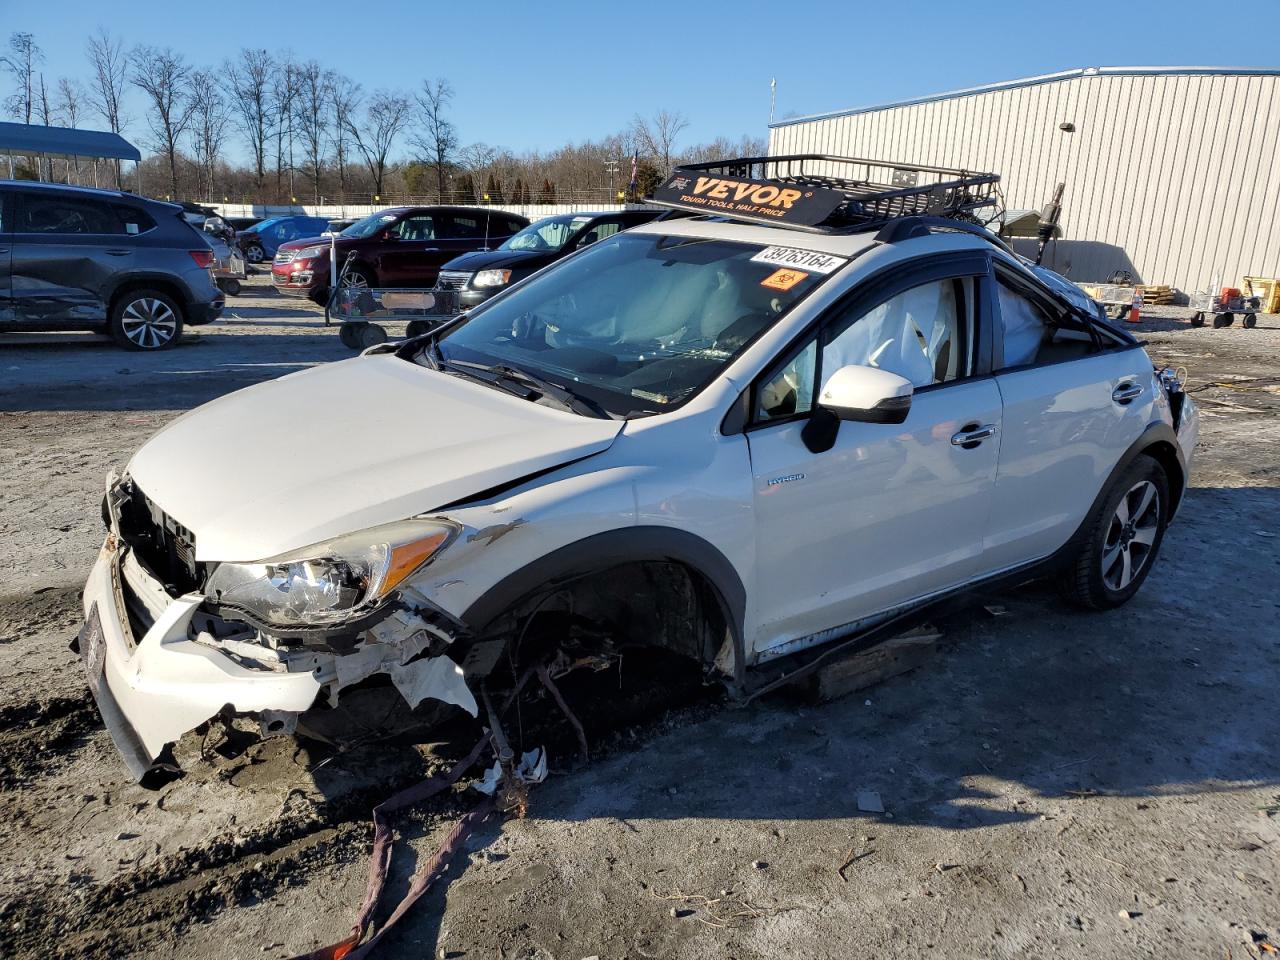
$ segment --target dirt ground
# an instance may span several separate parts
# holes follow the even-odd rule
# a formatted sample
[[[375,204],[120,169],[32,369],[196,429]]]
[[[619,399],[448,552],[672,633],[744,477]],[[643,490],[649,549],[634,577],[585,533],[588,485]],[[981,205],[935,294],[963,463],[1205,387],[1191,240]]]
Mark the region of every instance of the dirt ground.
[[[1186,367],[1205,418],[1192,489],[1144,591],[1122,611],[1086,615],[1065,607],[1046,586],[1029,585],[946,621],[944,650],[922,668],[842,700],[815,706],[785,695],[744,708],[689,690],[645,707],[575,703],[591,721],[594,763],[571,770],[571,738],[555,741],[550,781],[534,790],[527,819],[488,824],[450,873],[378,952],[385,957],[583,958],[966,957],[1261,957],[1280,934],[1280,400],[1280,318],[1264,317],[1257,329],[1192,330],[1170,309],[1140,325],[1155,359]],[[159,426],[189,407],[248,383],[350,355],[309,304],[275,298],[260,281],[232,301],[227,319],[166,354],[139,357],[104,345],[0,346],[0,675],[0,956],[286,957],[345,935],[364,892],[372,805],[436,764],[424,748],[388,746],[336,754],[286,738],[245,744],[191,733],[177,747],[186,775],[155,791],[132,784],[98,718],[68,643],[79,626],[78,592],[100,542],[101,479]],[[459,791],[408,816],[395,846],[389,903],[475,795]],[[878,791],[886,813],[859,812],[858,792]]]

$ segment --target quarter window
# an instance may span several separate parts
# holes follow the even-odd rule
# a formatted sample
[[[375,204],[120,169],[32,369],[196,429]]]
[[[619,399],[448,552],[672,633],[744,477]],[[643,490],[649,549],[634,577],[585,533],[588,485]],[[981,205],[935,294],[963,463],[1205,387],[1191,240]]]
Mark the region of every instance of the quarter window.
[[[754,419],[757,423],[785,419],[811,412],[813,405],[813,389],[815,365],[817,354],[817,340],[813,337],[790,359],[766,376],[756,391]]]
[[[950,381],[968,375],[971,368],[970,351],[972,324],[973,280],[965,278],[935,281],[917,286],[898,294],[868,311],[838,318],[830,327],[822,353],[822,375],[824,380],[845,365],[863,365],[887,370],[908,379],[917,388]]]

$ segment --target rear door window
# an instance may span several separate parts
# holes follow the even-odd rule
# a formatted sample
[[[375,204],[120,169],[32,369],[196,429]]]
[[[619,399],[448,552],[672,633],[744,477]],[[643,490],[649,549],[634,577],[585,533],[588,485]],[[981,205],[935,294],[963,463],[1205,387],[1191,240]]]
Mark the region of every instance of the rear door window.
[[[451,239],[469,239],[482,238],[485,233],[484,224],[480,218],[473,215],[454,214],[446,217],[441,217],[440,230],[445,237]]]
[[[127,233],[125,227],[113,208],[105,202],[86,198],[24,194],[16,230],[23,233],[53,235],[119,235]]]

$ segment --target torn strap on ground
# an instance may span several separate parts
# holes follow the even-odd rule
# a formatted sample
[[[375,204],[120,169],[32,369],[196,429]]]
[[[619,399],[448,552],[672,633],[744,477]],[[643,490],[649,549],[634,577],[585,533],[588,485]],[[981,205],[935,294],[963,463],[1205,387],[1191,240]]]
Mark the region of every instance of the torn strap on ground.
[[[365,896],[350,936],[343,940],[299,956],[293,960],[357,960],[368,957],[383,937],[409,910],[444,872],[463,843],[493,812],[524,814],[528,783],[540,782],[546,775],[545,753],[540,750],[527,753],[516,768],[500,724],[486,697],[485,701],[490,710],[490,729],[473,748],[444,775],[430,777],[391,796],[373,810],[375,832]],[[434,854],[412,877],[406,894],[374,936],[361,945],[382,894],[391,859],[393,840],[393,815],[451,788],[490,750],[498,757],[499,773],[475,786],[487,796],[452,828]],[[578,734],[585,759],[587,749],[585,732],[554,684],[549,671],[541,664],[535,672]],[[531,668],[523,674],[501,708],[504,713],[536,669]]]
[[[467,836],[494,811],[493,799],[487,798],[474,810],[464,816],[448,835],[435,854],[412,878],[409,890],[392,915],[375,936],[362,946],[358,946],[367,929],[382,893],[390,863],[393,842],[392,815],[397,812],[449,789],[477,762],[490,746],[487,735],[479,741],[469,754],[443,775],[428,778],[394,795],[377,806],[373,812],[375,828],[374,845],[369,864],[369,878],[365,896],[350,936],[343,940],[300,956],[294,960],[356,960],[367,955],[386,931],[421,897],[447,865],[450,859]]]

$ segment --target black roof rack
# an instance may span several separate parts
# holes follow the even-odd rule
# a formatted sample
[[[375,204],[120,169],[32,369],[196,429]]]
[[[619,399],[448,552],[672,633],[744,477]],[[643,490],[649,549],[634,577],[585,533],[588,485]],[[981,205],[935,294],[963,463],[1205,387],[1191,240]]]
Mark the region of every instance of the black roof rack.
[[[849,233],[875,229],[901,217],[936,216],[981,223],[972,211],[996,205],[999,175],[959,169],[819,154],[798,154],[730,159],[681,165],[655,190],[651,202],[693,212],[826,233]]]

